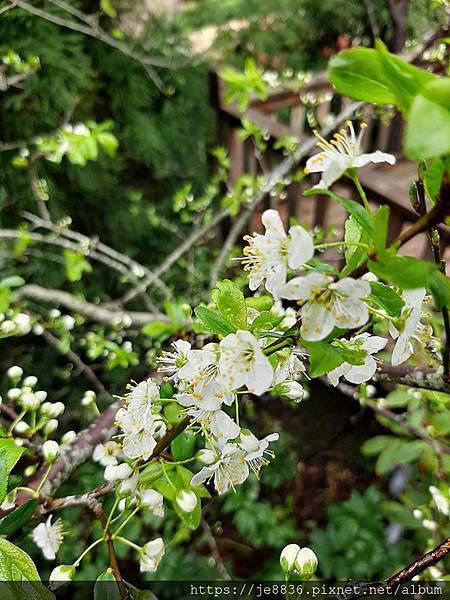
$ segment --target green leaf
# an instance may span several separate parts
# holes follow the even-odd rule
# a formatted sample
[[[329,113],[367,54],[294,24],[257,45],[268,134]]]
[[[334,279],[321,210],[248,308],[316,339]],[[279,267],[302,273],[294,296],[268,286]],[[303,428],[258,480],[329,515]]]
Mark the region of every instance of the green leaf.
[[[352,215],[351,215],[345,222],[345,230],[344,241],[348,243],[345,247],[345,253],[346,267],[343,269],[342,274],[344,276],[350,273],[367,259],[367,253],[363,248],[350,245],[353,243],[366,243],[369,241],[369,237],[367,233]]]
[[[216,334],[225,336],[236,331],[236,327],[235,327],[220,315],[212,311],[204,306],[199,306],[194,309],[195,314],[203,323],[207,329],[211,332]]]
[[[379,54],[375,49],[359,48],[353,48],[339,53],[330,60],[328,70],[329,80],[339,93],[368,103],[383,104],[394,104],[396,99],[394,94],[385,80]]]
[[[310,355],[310,366],[309,375],[314,378],[325,374],[332,370],[344,362],[343,352],[331,346],[326,341],[312,342],[307,342],[302,339],[302,343],[308,351]]]
[[[385,249],[387,242],[387,236],[390,208],[386,205],[379,207],[373,218],[374,225],[373,232],[373,240],[375,248],[377,252],[381,252]]]
[[[18,529],[28,522],[36,510],[38,503],[36,500],[32,499],[26,502],[4,518],[0,524],[0,535],[9,535],[13,533]]]
[[[191,481],[193,474],[190,470],[181,465],[177,465],[176,468],[181,488],[189,488],[194,491],[199,498],[210,498],[211,496],[208,490],[204,485],[196,486],[191,486]]]
[[[450,278],[439,271],[435,270],[429,273],[427,288],[429,289],[432,294],[436,306],[439,310],[445,307],[450,308]]]
[[[195,444],[195,435],[191,430],[180,433],[171,443],[171,451],[173,458],[177,461],[183,461],[192,457],[194,452]]]
[[[379,307],[386,311],[390,315],[394,317],[400,316],[401,311],[404,305],[404,303],[400,295],[393,289],[379,282],[370,282],[371,292],[370,299]]]
[[[272,312],[266,311],[262,311],[253,321],[251,325],[251,331],[269,331],[272,329],[282,321],[284,317],[276,315]]]
[[[395,55],[389,52],[383,42],[377,40],[376,45],[376,49],[379,55],[382,68],[383,76],[390,90],[395,95],[395,103],[402,112],[407,113],[410,108],[414,98],[424,86],[437,79],[431,72],[416,67],[407,63]]]
[[[7,458],[8,454],[6,448],[0,448],[0,505],[4,500],[7,493],[9,471],[7,467]]]
[[[67,278],[72,282],[80,280],[85,272],[89,274],[92,270],[92,267],[85,257],[83,253],[74,252],[70,250],[64,250],[64,257],[65,261]]]
[[[0,282],[0,289],[19,287],[25,284],[25,280],[22,277],[18,276],[12,276],[4,278]]]
[[[163,476],[163,471],[160,463],[156,461],[151,461],[142,471],[139,478],[140,482],[146,487],[151,487],[154,482]]]
[[[380,435],[369,439],[364,442],[361,448],[362,453],[367,456],[373,456],[378,454],[386,448],[390,444],[392,440],[392,436],[384,436]]]
[[[434,205],[438,193],[440,189],[444,173],[448,170],[449,164],[442,158],[435,158],[426,165],[426,169],[423,175],[423,181],[427,195]]]
[[[169,338],[176,330],[173,324],[161,321],[153,321],[142,327],[141,333],[155,339],[159,339],[163,340]]]
[[[436,265],[421,260],[399,255],[392,256],[385,252],[377,261],[368,260],[368,267],[375,275],[396,285],[403,289],[412,289],[427,286],[429,276],[431,272],[437,270]]]
[[[243,293],[232,281],[228,280],[218,281],[216,285],[218,292],[214,296],[214,300],[221,315],[226,321],[230,323],[238,329],[247,329],[247,309]]]
[[[108,156],[113,157],[115,156],[119,143],[116,137],[110,132],[101,132],[97,134],[97,140],[104,150]]]
[[[331,190],[323,188],[310,188],[304,192],[305,197],[318,194],[329,196],[339,203],[348,213],[352,215],[365,231],[372,234],[373,226],[373,218],[365,209],[361,204],[352,200],[340,196]]]
[[[12,470],[15,465],[24,452],[25,449],[15,444],[14,440],[8,439],[0,439],[0,449],[5,449],[7,453],[7,467],[8,473]]]
[[[408,117],[405,138],[405,152],[408,157],[414,160],[432,158],[450,154],[450,77],[434,80],[421,90],[414,99]]]
[[[95,583],[94,588],[94,600],[120,600],[121,596],[115,578],[113,574],[106,571],[99,575]]]
[[[269,311],[273,305],[274,302],[272,297],[267,295],[263,295],[261,296],[252,296],[248,298],[245,298],[245,302],[248,308],[252,308],[259,311]]]
[[[40,582],[40,578],[37,569],[28,554],[4,538],[0,538],[0,581],[6,581],[17,582],[21,581]],[[42,593],[38,593],[35,598],[49,598],[53,596],[44,588],[42,588]],[[33,586],[33,591],[38,591],[41,586]]]

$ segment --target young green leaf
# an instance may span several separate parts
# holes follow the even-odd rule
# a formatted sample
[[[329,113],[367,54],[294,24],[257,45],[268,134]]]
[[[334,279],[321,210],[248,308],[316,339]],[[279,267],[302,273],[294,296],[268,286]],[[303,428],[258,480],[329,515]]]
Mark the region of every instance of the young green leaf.
[[[36,500],[32,499],[26,502],[4,518],[0,524],[0,535],[10,535],[29,521],[36,510],[38,503]]]
[[[365,209],[362,205],[352,200],[340,196],[331,190],[327,189],[310,188],[304,192],[305,196],[320,194],[321,195],[328,195],[336,201],[346,210],[352,215],[365,231],[371,234],[373,227],[373,221],[372,217]]]
[[[380,282],[371,282],[371,294],[369,298],[380,308],[386,311],[391,317],[399,317],[404,304],[404,303],[401,297],[396,291]]]
[[[199,306],[194,309],[195,314],[202,322],[209,331],[216,334],[225,336],[236,331],[237,328],[230,323],[220,315],[212,311],[204,306]]]
[[[218,292],[214,296],[214,300],[220,313],[224,319],[230,323],[238,329],[247,329],[247,309],[243,293],[232,281],[228,280],[218,281],[216,285]]]
[[[302,343],[305,347],[310,355],[310,366],[309,375],[312,377],[318,377],[332,370],[344,362],[344,357],[342,351],[335,348],[325,341],[311,342],[307,342],[303,340]]]
[[[413,160],[433,158],[450,154],[450,76],[433,81],[424,87],[414,98],[408,117],[405,138],[405,151],[408,157]]]

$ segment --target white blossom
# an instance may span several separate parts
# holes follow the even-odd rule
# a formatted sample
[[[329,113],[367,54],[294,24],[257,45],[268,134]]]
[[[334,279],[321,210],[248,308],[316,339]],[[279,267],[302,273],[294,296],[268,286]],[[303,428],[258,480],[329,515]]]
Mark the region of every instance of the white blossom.
[[[404,304],[402,311],[401,318],[402,324],[399,331],[389,320],[389,332],[392,337],[397,340],[392,355],[392,365],[398,365],[406,361],[413,352],[413,348],[411,340],[415,338],[420,325],[420,317],[422,304],[425,296],[426,290],[423,288],[408,290],[403,290],[402,297]]]
[[[438,488],[434,486],[430,486],[429,489],[431,495],[436,506],[438,511],[445,516],[449,516],[450,508],[449,501],[442,493]]]
[[[223,339],[220,344],[220,349],[219,368],[227,386],[231,389],[235,390],[245,385],[250,392],[259,395],[268,390],[272,383],[273,377],[273,370],[268,358],[263,352],[258,341],[249,331],[239,330],[234,334],[230,334]]]
[[[333,139],[329,142],[322,137],[318,132],[314,132],[319,140],[318,145],[322,151],[308,159],[306,164],[305,173],[322,172],[322,177],[316,188],[328,188],[348,170],[354,168],[359,168],[371,163],[377,163],[386,162],[394,166],[396,161],[395,156],[382,152],[378,150],[371,153],[363,153],[361,149],[361,139],[366,125],[362,123],[360,132],[357,137],[351,121],[347,121],[345,127],[335,134]]]
[[[265,456],[272,458],[274,457],[274,453],[268,449],[269,443],[279,439],[279,433],[274,433],[270,434],[261,440],[258,440],[248,429],[242,429],[240,435],[239,446],[245,453],[245,460],[257,476],[262,466],[266,465],[270,462]]]
[[[133,389],[127,406],[119,409],[116,416],[116,422],[120,427],[124,434],[122,445],[124,455],[130,458],[138,458],[142,457],[146,460],[150,457],[156,445],[156,441],[154,437],[154,420],[152,414],[153,404],[155,400],[159,399],[159,388],[149,379],[136,385]]]
[[[109,465],[118,465],[118,458],[121,453],[121,446],[117,442],[113,441],[109,441],[104,444],[98,444],[95,448],[93,454],[93,460],[99,463],[105,467]]]
[[[332,332],[333,328],[350,329],[360,327],[368,321],[369,317],[368,309],[363,299],[370,294],[370,284],[364,280],[347,277],[335,282],[331,276],[317,272],[313,272],[301,277],[297,277],[291,280],[281,288],[280,293],[281,297],[305,303],[300,310],[302,324],[300,330],[302,337],[308,341],[316,341],[324,339]]]
[[[350,383],[359,384],[365,382],[372,378],[376,370],[376,362],[372,355],[383,349],[387,343],[387,339],[377,336],[373,336],[368,333],[364,333],[354,337],[349,341],[344,339],[340,341],[349,347],[349,349],[362,350],[366,352],[363,364],[359,365],[355,365],[345,362],[334,369],[327,374],[328,379],[333,386],[337,386],[339,382],[340,377],[345,377]]]
[[[155,572],[157,569],[161,560],[165,553],[164,544],[162,538],[158,538],[144,545],[141,552],[140,557],[140,568],[141,572]]]
[[[262,216],[262,222],[266,230],[264,235],[258,234],[244,238],[248,243],[243,252],[245,256],[242,260],[244,264],[244,269],[249,272],[249,286],[252,291],[260,287],[264,280],[266,289],[276,296],[278,287],[286,282],[288,268],[297,269],[310,260],[314,253],[313,240],[309,233],[299,225],[289,228],[289,235],[286,235],[279,213],[275,210],[266,210]]]
[[[139,489],[136,495],[140,505],[143,507],[148,508],[155,516],[162,517],[164,516],[164,512],[163,497],[160,493],[155,490],[151,489]]]
[[[52,515],[50,515],[45,523],[41,523],[33,530],[32,534],[33,540],[37,546],[41,549],[45,558],[49,560],[54,560],[57,552],[63,540],[63,525],[61,519],[57,519],[52,525]]]
[[[194,475],[191,481],[191,485],[195,487],[214,477],[214,482],[215,488],[219,494],[224,494],[231,486],[234,490],[236,485],[243,483],[247,478],[249,474],[249,467],[245,457],[246,453],[235,444],[230,443],[225,445],[217,456],[215,461],[209,465],[202,468],[198,473]]]

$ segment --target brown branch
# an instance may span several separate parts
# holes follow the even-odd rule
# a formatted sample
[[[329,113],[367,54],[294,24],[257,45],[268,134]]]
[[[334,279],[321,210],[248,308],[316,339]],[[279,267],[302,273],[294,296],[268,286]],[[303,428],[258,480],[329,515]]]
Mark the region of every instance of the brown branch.
[[[366,400],[363,406],[368,406],[373,412],[386,418],[394,423],[403,429],[409,434],[414,437],[421,439],[432,446],[438,453],[450,454],[450,447],[440,441],[433,438],[418,428],[413,426],[405,419],[403,415],[395,413],[394,412],[371,400]]]
[[[442,348],[443,372],[443,379],[446,384],[450,384],[450,320],[448,307],[444,306],[441,310],[444,325],[445,337],[445,343]],[[442,259],[440,247],[440,238],[438,230],[432,227],[428,231],[428,235],[432,251],[434,261],[444,275],[446,274],[446,267],[445,263]],[[411,200],[413,207],[417,214],[423,216],[426,212],[425,188],[422,180],[418,179],[415,184],[416,197],[412,189]]]
[[[115,551],[112,535],[107,526],[107,521],[102,506],[94,497],[89,500],[88,506],[99,521],[103,530],[104,539],[107,545],[110,568],[116,581],[122,600],[126,600],[128,596],[126,588],[120,569]]]
[[[355,598],[366,597],[373,595],[377,595],[387,591],[390,594],[395,593],[397,586],[405,585],[427,569],[435,565],[450,553],[450,538],[448,538],[430,551],[393,575],[387,581],[377,582],[348,582],[354,590],[352,593],[340,596],[340,600],[354,600]]]
[[[430,368],[425,366],[395,365],[391,365],[387,363],[380,363],[374,376],[374,380],[382,382],[402,384],[407,386],[437,391],[446,392],[450,392],[450,386],[443,381],[442,374],[442,369]]]

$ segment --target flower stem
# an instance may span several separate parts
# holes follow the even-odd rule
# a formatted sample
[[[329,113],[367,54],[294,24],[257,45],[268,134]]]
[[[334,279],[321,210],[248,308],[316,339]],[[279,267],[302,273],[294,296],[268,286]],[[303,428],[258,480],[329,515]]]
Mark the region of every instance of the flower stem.
[[[12,435],[12,433],[17,424],[20,422],[25,415],[26,413],[25,409],[24,411],[21,412],[11,424],[8,430],[8,436]]]
[[[140,552],[142,549],[141,547],[127,539],[120,536],[114,536],[114,539],[118,541],[120,541],[131,547]]]
[[[72,566],[76,568],[77,568],[80,563],[84,557],[85,556],[96,546],[101,542],[103,541],[103,538],[100,538],[95,541],[83,551],[81,555],[74,562]]]
[[[113,504],[110,512],[107,519],[104,529],[104,533],[106,533],[107,532],[112,518],[118,504],[120,500],[116,496],[116,498]]]
[[[35,497],[38,497],[41,490],[48,476],[53,465],[53,463],[49,464],[43,476],[41,481],[38,486],[34,494]]]
[[[365,208],[368,213],[371,214],[371,212],[367,197],[358,176],[355,171],[355,173],[351,175],[351,177],[356,187],[361,198]]]
[[[134,509],[122,523],[118,528],[112,535],[113,538],[118,535],[118,534],[129,521],[140,509],[140,507],[138,507]]]

